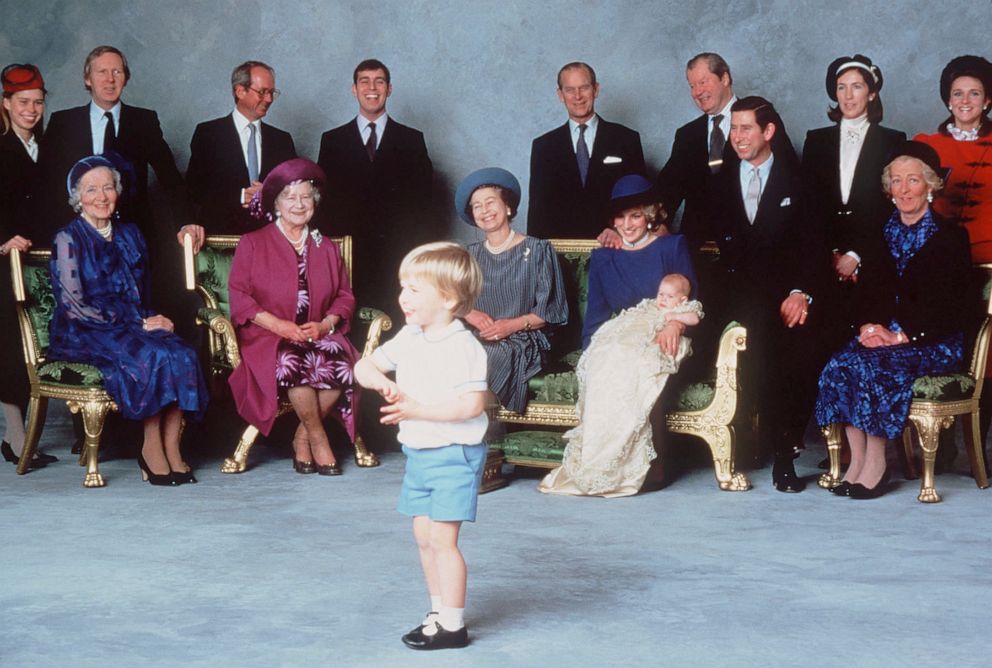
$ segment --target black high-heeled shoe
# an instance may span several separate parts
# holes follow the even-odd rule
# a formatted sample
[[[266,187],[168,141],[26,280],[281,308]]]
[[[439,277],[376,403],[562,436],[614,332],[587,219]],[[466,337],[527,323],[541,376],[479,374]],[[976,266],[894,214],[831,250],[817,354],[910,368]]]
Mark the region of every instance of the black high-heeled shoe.
[[[187,471],[173,471],[172,474],[173,478],[178,485],[198,482],[193,473],[191,468],[187,467]]]
[[[886,468],[878,483],[874,486],[869,488],[859,483],[851,485],[849,497],[853,499],[859,499],[861,500],[878,498],[889,491],[891,487],[889,483],[890,469]]]
[[[176,486],[179,484],[171,471],[167,474],[157,474],[152,472],[149,468],[141,452],[138,452],[137,461],[142,473],[142,479],[148,482],[152,485],[161,486]]]
[[[3,441],[0,445],[0,453],[6,461],[11,463],[15,466],[19,465],[20,457],[13,452],[12,447],[9,442]],[[42,456],[40,453],[31,460],[30,468],[35,469],[44,468],[51,461],[57,461],[57,459],[49,455]]]

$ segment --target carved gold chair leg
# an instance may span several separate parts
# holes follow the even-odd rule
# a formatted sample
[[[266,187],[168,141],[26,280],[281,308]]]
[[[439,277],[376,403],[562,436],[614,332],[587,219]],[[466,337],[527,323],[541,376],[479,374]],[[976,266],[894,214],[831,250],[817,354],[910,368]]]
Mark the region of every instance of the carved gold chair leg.
[[[942,500],[934,485],[934,468],[937,450],[939,446],[939,432],[953,424],[953,416],[930,416],[910,415],[910,419],[915,427],[920,438],[921,448],[923,452],[923,473],[920,492],[918,496],[919,501],[925,503],[936,503]]]
[[[68,401],[67,405],[72,413],[82,412],[85,439],[83,449],[87,469],[83,484],[86,488],[102,487],[106,484],[98,469],[98,451],[104,423],[107,412],[115,406],[112,402],[92,400],[93,401]]]
[[[744,473],[734,471],[734,458],[735,434],[731,427],[720,425],[710,425],[708,428],[692,432],[687,432],[703,439],[710,448],[714,464],[714,472],[720,489],[724,491],[748,491],[753,485]]]
[[[46,418],[48,401],[47,397],[31,397],[29,401],[25,440],[17,470],[17,474],[22,475],[28,472],[38,443],[40,439],[41,431]]]
[[[983,443],[981,443],[979,417],[977,411],[964,416],[963,428],[965,443],[968,453],[972,474],[979,489],[989,488],[989,482],[985,468]]]
[[[829,469],[819,477],[817,485],[825,489],[831,489],[838,486],[842,482],[841,461],[841,452],[843,440],[843,433],[842,424],[834,423],[820,429],[826,442],[829,460]]]
[[[360,434],[356,434],[354,445],[355,449],[355,462],[360,467],[374,467],[380,464],[378,456],[374,453],[368,451],[363,439]]]
[[[232,457],[226,458],[220,470],[224,473],[241,473],[246,470],[247,460],[249,452],[259,433],[257,428],[249,424],[243,433],[234,453]]]

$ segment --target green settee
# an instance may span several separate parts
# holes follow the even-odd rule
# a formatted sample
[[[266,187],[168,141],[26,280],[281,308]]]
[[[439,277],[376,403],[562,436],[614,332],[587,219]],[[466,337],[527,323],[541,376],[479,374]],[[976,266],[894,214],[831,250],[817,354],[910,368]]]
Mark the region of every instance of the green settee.
[[[581,351],[581,331],[587,295],[587,276],[591,252],[600,245],[594,240],[551,239],[551,243],[559,257],[569,301],[570,319],[568,326],[554,333],[552,351],[546,371],[531,380],[529,386],[530,396],[526,411],[522,415],[498,406],[491,410],[493,418],[507,424],[528,426],[532,429],[508,431],[501,439],[490,444],[490,465],[486,469],[483,489],[500,487],[501,461],[519,466],[552,468],[560,464],[564,449],[563,430],[577,425],[575,406],[578,394],[578,385],[574,370]],[[746,348],[746,330],[736,322],[730,322],[723,332],[711,378],[705,382],[692,384],[682,390],[675,409],[666,414],[667,432],[693,435],[702,439],[710,448],[719,489],[729,491],[743,491],[751,488],[751,483],[745,475],[734,468],[735,433],[733,423],[736,413],[739,388],[737,367],[738,353]]]

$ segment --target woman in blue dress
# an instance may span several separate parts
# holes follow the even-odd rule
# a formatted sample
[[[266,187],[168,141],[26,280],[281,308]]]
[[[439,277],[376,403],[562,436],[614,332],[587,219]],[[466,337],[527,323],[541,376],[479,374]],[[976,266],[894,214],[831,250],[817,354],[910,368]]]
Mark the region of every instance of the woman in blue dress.
[[[195,352],[173,333],[173,322],[148,308],[149,281],[146,243],[136,225],[111,220],[121,191],[120,174],[111,161],[102,156],[92,156],[75,163],[68,176],[69,203],[80,215],[54,235],[50,267],[56,307],[50,326],[48,358],[80,362],[95,366],[101,371],[105,389],[114,400],[124,418],[144,421],[144,441],[138,460],[144,478],[154,485],[176,485],[196,481],[180,450],[181,423],[183,410],[200,416],[207,403],[207,393]]]
[[[583,349],[587,348],[592,336],[601,325],[622,310],[636,305],[644,299],[655,297],[661,278],[667,274],[678,273],[690,278],[693,296],[697,290],[697,283],[687,241],[683,235],[670,235],[664,223],[666,215],[650,182],[640,174],[621,177],[614,186],[607,212],[621,240],[620,248],[600,248],[592,252],[589,270],[587,306],[582,333]],[[686,327],[681,323],[670,321],[661,331],[658,341],[664,353],[675,356],[680,338]]]
[[[969,242],[963,227],[936,218],[930,207],[934,192],[942,187],[940,160],[935,150],[919,141],[904,142],[884,170],[881,183],[897,207],[882,230],[889,253],[884,263],[861,274],[856,314],[860,334],[830,360],[820,376],[816,413],[818,425],[843,424],[851,450],[851,461],[840,486],[833,489],[836,494],[856,498],[874,498],[887,491],[886,442],[900,436],[908,417],[914,380],[924,375],[958,372],[963,358],[963,332],[968,302]]]
[[[483,289],[472,311],[464,319],[475,331],[487,353],[488,364],[487,381],[489,388],[504,407],[519,413],[525,412],[528,400],[527,383],[544,368],[550,346],[547,331],[568,322],[568,310],[561,271],[553,249],[548,241],[516,233],[510,226],[520,200],[521,190],[518,180],[508,171],[500,168],[484,168],[471,173],[457,188],[455,196],[456,211],[465,223],[475,226],[485,234],[485,240],[468,246],[469,251],[479,264],[484,277]]]

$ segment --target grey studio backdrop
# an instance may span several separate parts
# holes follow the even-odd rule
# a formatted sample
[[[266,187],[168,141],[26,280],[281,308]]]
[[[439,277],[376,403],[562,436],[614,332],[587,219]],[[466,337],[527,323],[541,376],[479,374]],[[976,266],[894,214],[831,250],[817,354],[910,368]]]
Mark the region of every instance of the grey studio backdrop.
[[[704,49],[719,52],[730,62],[737,94],[761,94],[776,103],[799,150],[807,129],[827,125],[824,67],[837,56],[861,52],[871,56],[884,72],[885,125],[908,132],[931,131],[947,114],[938,97],[939,71],[950,58],[968,52],[992,57],[988,33],[992,2],[818,2],[806,0],[670,1],[381,0],[377,2],[216,0],[204,2],[3,0],[0,52],[3,62],[35,62],[43,71],[49,91],[49,112],[89,101],[81,80],[82,61],[93,46],[106,43],[119,47],[128,57],[133,76],[124,95],[125,102],[157,110],[180,169],[184,172],[194,125],[232,111],[229,74],[238,62],[257,58],[274,66],[282,93],[265,120],[292,133],[300,154],[315,160],[321,133],[354,117],[358,108],[350,92],[352,68],[362,59],[376,56],[391,68],[394,90],[386,109],[399,121],[424,131],[434,167],[437,208],[456,239],[474,240],[478,233],[457,221],[451,206],[454,187],[466,173],[486,165],[504,166],[519,177],[526,193],[531,139],[564,122],[566,113],[555,95],[555,73],[566,61],[583,60],[593,65],[603,88],[596,108],[602,116],[640,131],[651,177],[667,159],[675,129],[697,115],[684,79],[685,60]],[[526,196],[517,223],[522,230],[526,219]]]

